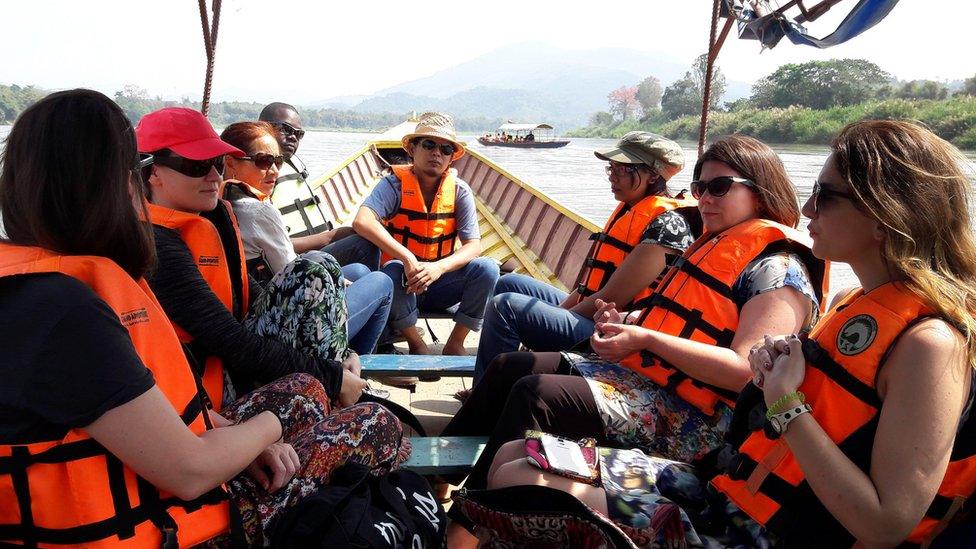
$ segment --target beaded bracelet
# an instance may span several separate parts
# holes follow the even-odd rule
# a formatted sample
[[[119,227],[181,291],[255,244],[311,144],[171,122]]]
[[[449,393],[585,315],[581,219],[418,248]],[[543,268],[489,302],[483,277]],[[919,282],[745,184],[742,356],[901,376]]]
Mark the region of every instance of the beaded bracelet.
[[[798,400],[801,404],[805,402],[805,395],[799,391],[793,391],[782,396],[770,406],[768,408],[766,414],[766,418],[769,419],[774,415],[781,412],[781,408],[788,403],[794,400]]]

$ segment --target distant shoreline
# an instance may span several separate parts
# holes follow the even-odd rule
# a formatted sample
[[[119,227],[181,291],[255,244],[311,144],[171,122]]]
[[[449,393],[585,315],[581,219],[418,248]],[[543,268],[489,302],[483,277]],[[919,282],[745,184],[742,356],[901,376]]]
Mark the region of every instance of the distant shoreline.
[[[922,122],[941,137],[968,152],[976,152],[976,97],[961,96],[943,100],[915,100],[895,99],[867,102],[855,105],[819,110],[801,107],[762,109],[749,108],[730,112],[710,112],[708,134],[712,136],[741,133],[755,137],[769,143],[816,145],[825,146],[846,124],[866,119],[907,119]],[[569,137],[619,138],[629,131],[641,130],[659,133],[673,139],[697,141],[700,124],[699,116],[685,116],[671,121],[626,119],[604,126],[590,126],[566,132]]]

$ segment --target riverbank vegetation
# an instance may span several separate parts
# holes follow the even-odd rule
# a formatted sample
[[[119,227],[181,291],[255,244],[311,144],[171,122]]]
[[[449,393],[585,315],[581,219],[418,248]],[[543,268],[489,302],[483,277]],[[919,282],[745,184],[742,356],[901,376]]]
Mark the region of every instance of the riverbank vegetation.
[[[411,113],[373,112],[364,112],[331,108],[309,108],[298,106],[304,127],[341,131],[381,131],[404,121]],[[171,101],[150,97],[147,91],[136,86],[129,85],[114,94],[114,98],[134,125],[147,113],[169,106],[183,106],[199,110],[200,102],[185,98],[179,101]],[[48,91],[32,86],[0,85],[0,124],[11,124],[22,111],[46,95]],[[256,120],[263,106],[261,102],[211,102],[208,117],[215,126],[221,127],[243,120]],[[502,120],[479,118],[465,118],[455,121],[459,131],[480,132],[497,127]]]
[[[947,84],[928,80],[900,82],[872,62],[857,58],[784,65],[754,84],[751,97],[718,105],[724,86],[720,71],[712,89],[708,129],[711,135],[742,133],[775,143],[825,144],[847,123],[870,118],[893,118],[917,120],[927,125],[940,136],[965,149],[976,149],[976,75],[951,88]],[[609,111],[594,113],[589,126],[570,132],[570,136],[617,138],[632,130],[654,131],[675,139],[697,140],[702,99],[704,60],[701,56],[686,76],[666,88],[658,96],[660,103],[640,100],[636,94],[642,85],[615,90],[608,95]]]

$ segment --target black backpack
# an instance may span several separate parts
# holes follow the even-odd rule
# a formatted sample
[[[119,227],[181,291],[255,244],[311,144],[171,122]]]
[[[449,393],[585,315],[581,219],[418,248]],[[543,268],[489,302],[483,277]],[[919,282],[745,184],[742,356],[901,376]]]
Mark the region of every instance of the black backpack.
[[[425,479],[413,471],[399,470],[379,476],[371,475],[368,467],[359,463],[349,462],[335,471],[329,484],[303,500],[285,513],[273,527],[271,541],[272,547],[301,548],[313,547],[332,548],[353,547],[422,548],[440,548],[444,546],[446,519],[444,511]]]

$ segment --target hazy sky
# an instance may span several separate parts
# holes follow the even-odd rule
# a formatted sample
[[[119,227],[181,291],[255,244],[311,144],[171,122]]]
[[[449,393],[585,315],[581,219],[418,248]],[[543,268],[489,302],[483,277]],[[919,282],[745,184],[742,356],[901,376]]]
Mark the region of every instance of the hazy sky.
[[[655,53],[688,63],[707,47],[711,0],[637,0],[601,1],[499,0],[475,1],[223,0],[213,99],[284,100],[301,104],[345,94],[367,94],[456,65],[501,46],[533,40],[571,49],[622,47]],[[0,47],[0,83],[33,84],[52,89],[86,86],[111,93],[133,83],[165,98],[200,97],[206,64],[197,1],[191,0],[34,0],[4,3]],[[902,0],[880,25],[844,45],[824,51],[784,43],[760,55],[757,42],[729,39],[718,61],[730,79],[752,82],[784,63],[836,57],[865,57],[902,79],[960,79],[976,75],[976,45],[972,25],[976,17],[976,2],[965,0]],[[825,36],[857,0],[847,0],[811,26],[812,34]]]

